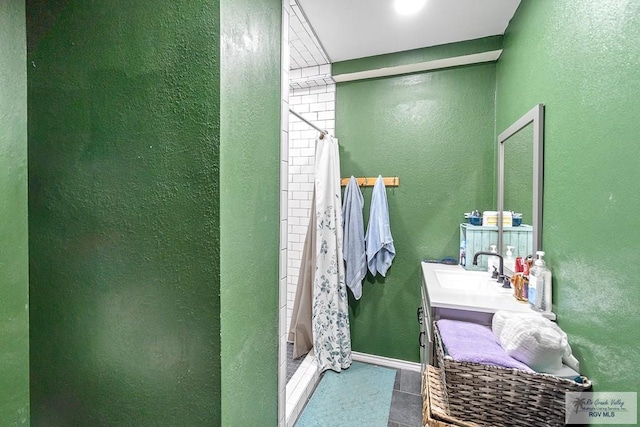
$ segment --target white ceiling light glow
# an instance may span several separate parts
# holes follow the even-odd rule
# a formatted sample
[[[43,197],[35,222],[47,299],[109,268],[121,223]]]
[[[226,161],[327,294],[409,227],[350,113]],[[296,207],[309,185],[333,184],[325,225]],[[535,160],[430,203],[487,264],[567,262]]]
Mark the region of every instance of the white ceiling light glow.
[[[426,3],[426,0],[395,0],[394,4],[396,12],[401,15],[410,15],[415,13],[422,9]]]

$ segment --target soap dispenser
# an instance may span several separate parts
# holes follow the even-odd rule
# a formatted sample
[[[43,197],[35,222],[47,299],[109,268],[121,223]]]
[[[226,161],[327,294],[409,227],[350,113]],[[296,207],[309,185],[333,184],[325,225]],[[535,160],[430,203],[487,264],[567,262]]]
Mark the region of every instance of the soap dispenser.
[[[512,246],[507,246],[507,250],[506,255],[504,259],[504,267],[509,270],[513,273],[515,273],[516,269],[515,268],[515,257],[514,259],[512,250],[515,248]]]
[[[542,257],[545,255],[545,251],[536,251],[537,258],[530,272],[529,277],[528,300],[534,310],[545,312],[551,312],[552,304],[551,298],[552,294],[552,276],[551,272],[546,266],[546,264]]]

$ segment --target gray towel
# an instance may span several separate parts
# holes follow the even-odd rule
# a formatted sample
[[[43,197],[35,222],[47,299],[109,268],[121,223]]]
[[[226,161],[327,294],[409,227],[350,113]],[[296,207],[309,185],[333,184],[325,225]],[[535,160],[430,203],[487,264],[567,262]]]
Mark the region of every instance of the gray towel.
[[[343,258],[346,264],[345,275],[345,280],[347,285],[351,290],[356,300],[360,299],[362,294],[362,281],[365,277],[367,268],[365,250],[363,215],[363,209],[364,199],[355,177],[351,176],[350,180],[345,190],[344,194],[342,210],[344,236],[343,239]]]

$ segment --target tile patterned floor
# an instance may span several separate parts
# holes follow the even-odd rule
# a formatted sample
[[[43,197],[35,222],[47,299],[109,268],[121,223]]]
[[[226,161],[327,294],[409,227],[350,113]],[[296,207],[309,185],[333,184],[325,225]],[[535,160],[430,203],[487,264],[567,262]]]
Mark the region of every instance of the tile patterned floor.
[[[404,370],[397,370],[396,377],[389,416],[389,421],[387,427],[421,427],[422,411],[422,400],[420,392],[421,388],[421,378],[419,372]]]
[[[291,378],[305,358],[306,354],[296,359],[293,359],[293,343],[287,342],[287,364],[286,366],[287,372],[286,378],[287,384]]]

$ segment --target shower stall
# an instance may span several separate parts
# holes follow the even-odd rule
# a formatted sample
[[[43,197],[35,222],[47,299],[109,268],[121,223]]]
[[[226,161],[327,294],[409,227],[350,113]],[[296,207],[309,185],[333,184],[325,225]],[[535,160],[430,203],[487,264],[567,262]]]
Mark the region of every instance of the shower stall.
[[[294,108],[304,111],[319,107],[318,99],[322,93],[331,98],[331,102],[323,101],[324,107],[334,108],[335,84],[312,88],[307,88],[290,91],[289,98],[292,111],[289,118],[288,142],[289,146],[287,188],[287,228],[286,251],[287,255],[286,294],[286,316],[284,323],[286,330],[286,408],[288,425],[292,425],[312,392],[319,378],[319,373],[313,351],[293,360],[293,343],[289,342],[289,335],[301,264],[304,244],[310,220],[314,184],[315,150],[316,140],[320,134],[319,130],[333,132],[333,118],[313,121],[313,117],[333,115],[333,111],[309,111],[297,113]]]
[[[280,376],[280,425],[292,426],[319,379],[319,374],[312,352],[296,360],[292,359],[292,346],[287,342],[297,285],[303,247],[310,217],[313,191],[315,159],[315,142],[322,130],[335,136],[335,83],[331,77],[331,67],[330,62],[296,1],[283,2],[283,43],[282,66],[283,79],[282,110],[281,167],[283,171],[281,179],[281,220],[280,269]]]

